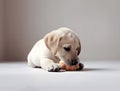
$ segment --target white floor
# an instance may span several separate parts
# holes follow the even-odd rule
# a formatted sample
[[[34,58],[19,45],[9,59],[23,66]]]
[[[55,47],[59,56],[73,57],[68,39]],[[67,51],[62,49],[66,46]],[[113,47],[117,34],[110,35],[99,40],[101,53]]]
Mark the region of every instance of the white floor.
[[[26,62],[0,62],[0,91],[120,91],[120,61],[85,61],[83,62],[85,66],[85,67],[83,71],[69,72],[48,72],[43,70],[39,68],[30,68],[28,67]]]

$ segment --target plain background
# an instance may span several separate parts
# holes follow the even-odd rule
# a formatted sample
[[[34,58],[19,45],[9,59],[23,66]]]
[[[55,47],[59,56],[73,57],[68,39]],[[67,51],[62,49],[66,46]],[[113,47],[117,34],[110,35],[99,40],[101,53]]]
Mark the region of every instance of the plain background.
[[[68,27],[72,29],[76,32],[80,39],[81,40],[82,48],[81,55],[80,53],[81,60],[120,60],[120,7],[120,0],[0,0],[0,59],[3,60],[26,60],[26,57],[33,45],[47,33],[53,30],[63,26]]]

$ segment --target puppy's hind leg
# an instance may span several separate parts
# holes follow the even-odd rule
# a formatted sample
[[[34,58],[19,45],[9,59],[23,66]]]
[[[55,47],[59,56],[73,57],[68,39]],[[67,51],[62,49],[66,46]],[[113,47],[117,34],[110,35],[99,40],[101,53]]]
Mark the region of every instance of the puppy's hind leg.
[[[57,62],[56,64],[53,60],[46,58],[42,58],[41,61],[41,67],[46,70],[50,72],[56,72],[60,71],[61,67]]]
[[[29,57],[27,58],[28,60],[28,66],[33,67],[33,68],[36,67],[31,61]]]

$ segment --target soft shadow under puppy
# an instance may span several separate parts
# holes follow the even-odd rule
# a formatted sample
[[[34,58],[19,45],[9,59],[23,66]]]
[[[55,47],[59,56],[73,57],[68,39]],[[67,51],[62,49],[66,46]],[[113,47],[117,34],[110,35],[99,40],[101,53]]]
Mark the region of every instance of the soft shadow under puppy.
[[[83,68],[82,70],[78,70],[78,72],[82,72],[91,71],[110,71],[114,69],[104,68]]]

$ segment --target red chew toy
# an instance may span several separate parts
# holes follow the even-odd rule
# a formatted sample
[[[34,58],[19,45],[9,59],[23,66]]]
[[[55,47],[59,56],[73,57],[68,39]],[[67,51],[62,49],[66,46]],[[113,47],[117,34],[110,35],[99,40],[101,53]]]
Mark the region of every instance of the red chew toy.
[[[60,61],[59,64],[60,64],[62,69],[68,71],[74,71],[83,69],[83,64],[82,63],[76,64],[78,65],[70,66],[65,64],[64,61]]]

